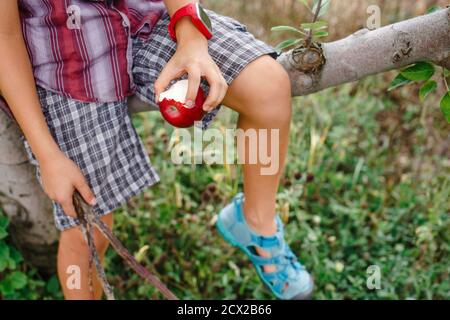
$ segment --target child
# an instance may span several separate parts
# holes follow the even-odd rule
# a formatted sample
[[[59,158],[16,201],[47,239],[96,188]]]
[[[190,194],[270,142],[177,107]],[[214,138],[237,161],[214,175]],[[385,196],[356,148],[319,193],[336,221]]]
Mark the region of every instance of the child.
[[[56,226],[61,232],[58,254],[58,274],[66,299],[89,299],[88,272],[88,249],[80,231],[72,201],[73,192],[77,190],[111,228],[113,221],[113,211],[133,196],[156,183],[159,179],[130,121],[127,110],[127,97],[134,94],[144,101],[154,104],[160,93],[175,79],[187,74],[190,83],[185,104],[192,104],[200,84],[209,95],[203,107],[208,113],[203,120],[205,127],[211,122],[222,103],[239,113],[238,127],[242,129],[279,129],[279,141],[269,141],[279,144],[279,162],[282,169],[287,151],[291,108],[290,80],[284,69],[272,58],[276,56],[273,48],[254,38],[242,24],[233,19],[203,9],[191,0],[1,0],[0,10],[3,14],[0,23],[0,90],[26,137],[25,145],[44,190],[53,201]],[[220,212],[217,227],[226,240],[242,249],[251,258],[262,281],[279,299],[305,299],[311,295],[313,288],[311,277],[299,263],[284,239],[283,227],[274,209],[281,169],[274,175],[261,175],[262,163],[243,165],[245,202],[243,195],[237,195],[231,204]],[[81,289],[67,288],[67,268],[74,265],[81,269]],[[94,233],[95,244],[101,256],[105,253],[108,243],[99,233]],[[96,278],[94,283],[95,299],[103,294]],[[248,154],[250,147],[247,142],[244,152]]]

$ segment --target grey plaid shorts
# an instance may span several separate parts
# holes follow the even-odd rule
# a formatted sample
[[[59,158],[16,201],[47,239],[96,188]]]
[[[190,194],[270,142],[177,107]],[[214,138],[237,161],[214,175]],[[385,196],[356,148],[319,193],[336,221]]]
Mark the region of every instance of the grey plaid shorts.
[[[52,135],[63,152],[78,165],[85,176],[97,199],[97,205],[93,208],[95,213],[100,216],[106,215],[124,204],[132,197],[158,182],[159,178],[149,159],[142,142],[133,127],[129,116],[126,101],[121,101],[110,103],[88,103],[73,100],[39,87],[38,92],[44,115]],[[213,24],[214,37],[209,41],[209,53],[221,70],[226,81],[229,85],[252,60],[267,54],[276,57],[276,52],[272,47],[255,38],[247,30],[246,26],[232,18],[219,15],[208,10]],[[153,84],[163,68],[173,55],[177,44],[170,39],[168,32],[169,17],[166,12],[155,26],[147,39],[133,38],[133,77],[136,95],[143,101],[154,104],[155,100]],[[79,221],[66,215],[59,204],[54,203],[54,214],[56,227],[62,231],[79,225]],[[40,173],[38,164],[28,144],[24,138],[25,149],[32,164],[36,165],[37,176],[40,181]],[[204,117],[202,125],[205,129],[214,118],[219,110],[220,106]],[[202,80],[202,88],[208,93],[208,84]]]

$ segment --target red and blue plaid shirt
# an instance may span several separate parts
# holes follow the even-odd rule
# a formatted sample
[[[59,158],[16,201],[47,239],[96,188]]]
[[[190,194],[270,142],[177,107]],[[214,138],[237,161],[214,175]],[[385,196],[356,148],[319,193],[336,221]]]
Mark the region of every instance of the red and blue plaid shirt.
[[[148,36],[152,28],[166,9],[162,0],[20,0],[19,3],[23,33],[31,61],[37,85],[73,99],[90,102],[107,102],[123,100],[126,96],[130,95],[133,89],[133,81],[131,73],[131,36]]]

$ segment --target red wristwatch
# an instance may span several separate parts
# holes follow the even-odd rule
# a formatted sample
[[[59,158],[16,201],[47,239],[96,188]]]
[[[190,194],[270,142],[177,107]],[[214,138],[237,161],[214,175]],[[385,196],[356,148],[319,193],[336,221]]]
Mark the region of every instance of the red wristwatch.
[[[212,25],[211,21],[209,17],[205,11],[199,3],[191,3],[176,11],[171,18],[169,25],[169,33],[171,37],[174,41],[177,41],[176,36],[175,27],[177,22],[182,18],[186,16],[190,17],[193,23],[197,28],[208,40],[212,38]]]

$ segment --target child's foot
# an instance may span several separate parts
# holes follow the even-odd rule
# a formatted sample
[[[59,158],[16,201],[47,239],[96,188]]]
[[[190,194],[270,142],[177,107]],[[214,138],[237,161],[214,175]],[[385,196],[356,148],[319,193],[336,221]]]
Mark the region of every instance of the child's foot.
[[[217,228],[226,241],[242,250],[251,260],[259,276],[265,285],[271,290],[274,295],[280,299],[291,300],[302,300],[311,298],[314,286],[312,278],[302,265],[300,264],[284,239],[284,232],[282,223],[277,216],[277,231],[273,237],[260,236],[251,230],[246,221],[242,211],[243,195],[239,194],[234,198],[233,202],[223,209],[219,214],[218,220],[216,224]]]

